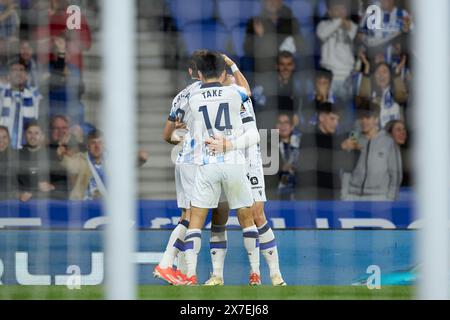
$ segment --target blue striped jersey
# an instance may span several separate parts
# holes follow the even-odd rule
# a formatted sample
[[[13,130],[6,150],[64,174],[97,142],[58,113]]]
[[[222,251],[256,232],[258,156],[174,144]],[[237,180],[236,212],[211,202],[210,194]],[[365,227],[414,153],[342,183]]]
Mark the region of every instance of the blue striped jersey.
[[[181,91],[173,100],[168,120],[174,122],[178,117],[182,123],[186,123],[186,119],[190,117],[189,113],[191,111],[187,108],[188,104],[188,100],[190,96],[192,91],[193,91],[201,86],[201,81],[196,81]],[[193,153],[196,145],[195,141],[192,137],[188,127],[188,129],[184,137],[181,151],[178,154],[176,161],[177,164],[193,164]]]
[[[252,146],[251,146],[245,150],[245,156],[248,168],[249,167],[256,167],[262,165],[262,162],[260,145],[259,143]],[[243,107],[245,108],[247,113],[251,115],[255,121],[253,122],[252,122],[257,130],[256,121],[256,116],[254,111],[253,104],[251,99],[248,99],[247,101],[243,103]]]
[[[244,124],[250,122],[254,122],[254,116],[244,107],[243,103],[248,101],[249,99],[245,89],[236,85],[227,86],[223,86],[219,83],[205,83],[198,88],[192,91],[188,101],[190,112],[190,116],[187,120],[187,125],[191,134],[194,139],[198,143],[194,152],[194,163],[200,165],[204,165],[216,163],[239,164],[245,164],[245,154],[240,150],[231,150],[224,153],[213,151],[206,145],[205,140],[207,138],[221,135],[232,142],[244,133]]]

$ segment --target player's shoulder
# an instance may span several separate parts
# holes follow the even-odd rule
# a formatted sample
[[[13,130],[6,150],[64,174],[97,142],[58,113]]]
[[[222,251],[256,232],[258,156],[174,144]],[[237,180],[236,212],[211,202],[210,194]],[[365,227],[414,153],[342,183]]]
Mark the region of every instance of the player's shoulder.
[[[190,92],[194,91],[195,90],[200,88],[202,84],[202,82],[198,80],[194,82],[187,86],[185,89],[187,93]]]
[[[232,84],[228,86],[225,86],[231,90],[243,92],[246,92],[246,89],[243,87],[236,84]]]
[[[194,90],[195,90],[201,86],[201,81],[195,81],[187,86],[183,89],[176,95],[174,99],[174,103],[177,102],[181,101],[183,99],[188,99]]]
[[[226,87],[229,91],[238,95],[239,95],[243,102],[245,102],[249,100],[249,97],[246,89],[245,88],[235,84],[231,84],[232,85],[226,86]]]

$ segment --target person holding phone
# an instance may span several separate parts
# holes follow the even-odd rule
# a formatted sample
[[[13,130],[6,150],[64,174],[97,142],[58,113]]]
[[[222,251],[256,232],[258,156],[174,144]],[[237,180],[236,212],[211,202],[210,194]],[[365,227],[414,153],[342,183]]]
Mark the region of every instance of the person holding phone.
[[[357,109],[358,122],[361,129],[359,136],[356,133],[350,134],[349,138],[342,142],[341,148],[346,151],[355,154],[357,158],[356,164],[353,170],[343,179],[343,183],[341,196],[343,200],[358,201],[392,201],[398,198],[399,190],[402,179],[402,167],[400,151],[398,146],[387,132],[379,129],[379,106],[367,100],[361,100]]]

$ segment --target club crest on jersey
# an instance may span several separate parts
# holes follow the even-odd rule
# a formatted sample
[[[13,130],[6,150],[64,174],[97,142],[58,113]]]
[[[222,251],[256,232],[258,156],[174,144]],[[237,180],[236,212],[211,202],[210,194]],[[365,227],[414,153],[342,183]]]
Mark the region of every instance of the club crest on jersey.
[[[251,184],[254,185],[258,185],[259,182],[257,177],[252,177],[250,180]]]

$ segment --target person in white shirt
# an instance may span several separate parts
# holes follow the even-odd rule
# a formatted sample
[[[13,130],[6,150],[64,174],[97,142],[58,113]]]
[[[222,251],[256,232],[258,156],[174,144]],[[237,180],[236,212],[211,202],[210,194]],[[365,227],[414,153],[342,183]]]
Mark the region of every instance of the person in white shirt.
[[[401,63],[393,71],[387,63],[381,62],[374,66],[362,52],[359,57],[363,60],[364,67],[363,74],[357,96],[369,99],[380,107],[380,128],[383,128],[389,121],[394,120],[404,119],[404,106],[408,98],[408,91],[404,80],[401,76],[401,71],[406,62],[406,56],[404,56]]]
[[[348,1],[344,0],[330,0],[328,3],[328,11],[329,19],[320,22],[317,28],[317,35],[321,41],[321,66],[326,69],[331,70],[333,74],[333,82],[332,86],[334,94],[340,97],[347,97],[351,95],[351,89],[349,77],[354,66],[355,60],[353,50],[353,42],[356,36],[358,29],[357,25],[349,19],[349,8]]]

